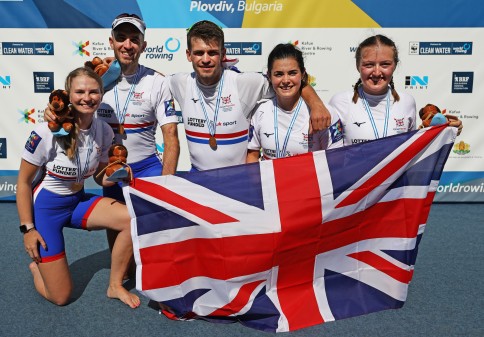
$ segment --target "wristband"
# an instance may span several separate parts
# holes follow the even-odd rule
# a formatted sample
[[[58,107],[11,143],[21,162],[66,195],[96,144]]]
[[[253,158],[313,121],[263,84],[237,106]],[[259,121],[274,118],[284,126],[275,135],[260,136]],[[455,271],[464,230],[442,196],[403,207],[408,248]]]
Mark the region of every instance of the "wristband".
[[[19,228],[21,233],[25,234],[26,233],[34,229],[35,229],[35,225],[32,223],[28,223],[30,224],[21,224]]]

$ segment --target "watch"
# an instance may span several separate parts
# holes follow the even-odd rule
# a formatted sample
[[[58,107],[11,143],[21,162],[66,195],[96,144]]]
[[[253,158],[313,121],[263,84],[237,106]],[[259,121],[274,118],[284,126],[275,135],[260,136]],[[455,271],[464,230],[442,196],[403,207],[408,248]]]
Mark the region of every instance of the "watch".
[[[28,224],[22,224],[19,226],[20,232],[25,234],[26,233],[33,229],[35,229],[35,225],[32,223]]]

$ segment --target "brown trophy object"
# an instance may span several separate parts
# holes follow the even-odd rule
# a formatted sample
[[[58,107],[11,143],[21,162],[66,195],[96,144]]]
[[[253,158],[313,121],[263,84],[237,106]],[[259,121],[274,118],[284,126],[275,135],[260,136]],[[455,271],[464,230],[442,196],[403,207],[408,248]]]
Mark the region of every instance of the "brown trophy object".
[[[107,177],[111,176],[114,172],[122,168],[124,168],[128,173],[128,181],[132,181],[133,177],[131,169],[127,163],[128,150],[124,145],[120,144],[112,144],[108,152],[109,160],[108,165],[96,176],[99,177],[105,172]]]

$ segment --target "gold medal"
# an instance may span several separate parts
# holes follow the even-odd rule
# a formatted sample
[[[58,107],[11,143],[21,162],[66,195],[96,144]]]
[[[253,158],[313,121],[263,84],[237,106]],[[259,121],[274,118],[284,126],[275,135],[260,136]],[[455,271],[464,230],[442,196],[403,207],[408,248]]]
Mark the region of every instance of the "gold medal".
[[[76,192],[80,191],[83,187],[84,186],[83,182],[75,182],[74,184],[73,182],[71,189],[72,187],[72,190]]]
[[[118,134],[123,134],[125,133],[124,126],[121,124],[119,124],[118,127]]]
[[[216,150],[217,148],[217,142],[215,137],[214,136],[210,136],[209,140],[209,144],[212,149],[212,150]]]

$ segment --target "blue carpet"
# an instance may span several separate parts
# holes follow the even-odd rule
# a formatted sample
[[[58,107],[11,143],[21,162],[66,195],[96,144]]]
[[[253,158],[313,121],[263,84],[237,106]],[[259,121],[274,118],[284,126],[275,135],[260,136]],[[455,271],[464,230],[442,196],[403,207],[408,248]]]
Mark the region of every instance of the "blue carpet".
[[[109,254],[104,231],[90,233],[69,229],[65,230],[67,254],[75,285],[73,302],[65,307],[58,307],[42,299],[35,291],[28,267],[30,261],[23,248],[22,237],[18,230],[18,220],[15,203],[0,203],[0,236],[3,240],[0,258],[2,270],[0,277],[0,336],[201,336],[205,337],[220,336],[270,336],[271,334],[256,331],[237,324],[221,325],[201,321],[185,322],[170,321],[149,306],[149,300],[143,297],[141,307],[134,311],[116,300],[107,299],[105,295],[109,274]],[[484,324],[480,316],[484,308],[484,276],[483,249],[484,227],[482,220],[484,204],[433,204],[429,220],[420,247],[413,280],[410,286],[407,300],[402,309],[386,311],[320,325],[290,333],[292,336],[484,336]],[[136,291],[133,284],[128,282],[127,286]]]

